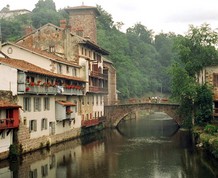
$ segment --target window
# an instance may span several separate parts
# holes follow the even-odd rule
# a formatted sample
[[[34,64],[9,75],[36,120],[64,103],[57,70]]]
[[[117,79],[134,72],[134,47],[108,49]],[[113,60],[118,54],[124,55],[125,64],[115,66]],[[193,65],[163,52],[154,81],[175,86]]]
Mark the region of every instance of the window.
[[[69,66],[66,66],[66,72],[69,73]]]
[[[94,105],[94,98],[95,98],[93,94],[92,99],[92,105]]]
[[[98,96],[96,96],[96,105],[98,105],[98,100],[99,100]]]
[[[77,76],[77,72],[76,68],[72,68],[72,76]]]
[[[87,103],[89,106],[89,96],[87,96]]]
[[[43,118],[41,121],[41,130],[47,130],[47,126],[48,120],[47,118]]]
[[[82,97],[82,105],[84,105],[84,97]]]
[[[37,131],[37,121],[35,120],[30,120],[29,123],[29,128],[30,132],[33,132]]]
[[[50,110],[50,98],[49,97],[45,97],[44,100],[44,111],[49,110]]]
[[[63,65],[59,64],[57,66],[57,73],[62,74],[62,66]]]
[[[47,164],[43,166],[41,166],[41,171],[42,177],[46,177],[48,174],[48,165]]]
[[[24,97],[23,100],[23,110],[26,111],[30,112],[31,110],[31,98],[29,97]]]
[[[100,104],[101,106],[103,102],[102,101],[102,96],[100,96]]]
[[[77,112],[77,100],[74,100],[74,104],[76,105],[75,108],[75,112]]]
[[[55,122],[49,122],[49,133],[50,135],[54,135],[55,133]]]
[[[213,83],[214,87],[218,87],[218,74],[213,74]]]
[[[0,139],[4,139],[5,137],[5,131],[2,131],[0,135]]]
[[[41,98],[37,97],[35,97],[34,100],[34,111],[41,111]]]
[[[54,53],[55,51],[55,46],[49,46],[49,51],[50,53]]]
[[[29,178],[37,178],[37,169],[33,169],[35,170],[31,170],[29,173]]]
[[[50,169],[53,169],[55,166],[55,155],[51,155],[49,158]]]

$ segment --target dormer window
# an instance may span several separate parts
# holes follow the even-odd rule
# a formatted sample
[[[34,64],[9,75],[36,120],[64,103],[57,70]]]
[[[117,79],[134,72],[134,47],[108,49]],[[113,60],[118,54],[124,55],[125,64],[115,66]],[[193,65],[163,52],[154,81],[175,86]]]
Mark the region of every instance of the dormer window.
[[[49,46],[49,51],[50,53],[54,53],[55,51],[55,46]]]

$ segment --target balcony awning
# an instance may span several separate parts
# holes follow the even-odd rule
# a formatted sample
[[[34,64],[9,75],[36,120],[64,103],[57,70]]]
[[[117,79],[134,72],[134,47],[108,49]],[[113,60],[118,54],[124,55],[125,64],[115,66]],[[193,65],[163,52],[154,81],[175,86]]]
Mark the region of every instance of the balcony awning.
[[[66,106],[75,106],[77,105],[69,101],[59,100],[56,101],[56,102],[61,105]]]
[[[10,101],[0,100],[0,108],[20,108],[22,107],[16,104],[12,103],[8,102]]]

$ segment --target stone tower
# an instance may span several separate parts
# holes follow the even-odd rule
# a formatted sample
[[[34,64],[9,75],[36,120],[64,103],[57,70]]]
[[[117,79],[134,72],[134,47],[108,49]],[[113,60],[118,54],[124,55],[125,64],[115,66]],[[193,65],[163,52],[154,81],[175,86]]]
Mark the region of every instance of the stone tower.
[[[97,16],[101,15],[96,7],[89,6],[85,6],[83,5],[81,6],[65,8],[66,12],[68,12],[69,16],[69,25],[71,28],[71,32],[73,32],[83,37],[88,38],[95,43],[97,43],[97,37],[96,20]]]

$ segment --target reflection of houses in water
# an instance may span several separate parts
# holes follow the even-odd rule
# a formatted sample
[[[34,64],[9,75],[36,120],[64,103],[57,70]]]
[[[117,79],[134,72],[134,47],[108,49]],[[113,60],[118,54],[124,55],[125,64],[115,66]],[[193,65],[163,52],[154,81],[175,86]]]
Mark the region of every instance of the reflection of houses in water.
[[[0,167],[0,177],[3,178],[12,178],[13,177],[13,173],[11,172],[9,167],[9,163],[5,162],[7,161],[2,161],[4,162],[1,162]]]
[[[101,167],[104,162],[105,148],[103,141],[94,141],[88,144],[82,145],[79,139],[52,146],[49,151],[45,149],[23,155],[21,164],[17,167],[19,167],[18,173],[18,177],[25,178],[30,178],[49,177],[53,178],[60,177],[73,177],[83,174],[79,170],[83,170],[84,174],[89,174],[89,170],[95,167]],[[13,174],[9,168],[9,163],[5,164],[0,164],[0,172],[5,174],[4,178],[13,177],[12,174]],[[2,173],[0,176],[1,178]]]

